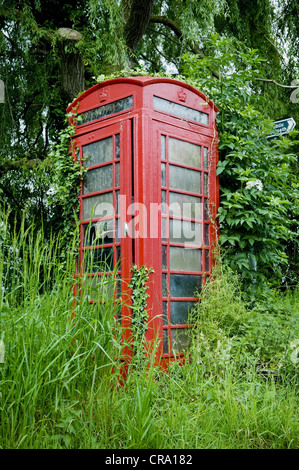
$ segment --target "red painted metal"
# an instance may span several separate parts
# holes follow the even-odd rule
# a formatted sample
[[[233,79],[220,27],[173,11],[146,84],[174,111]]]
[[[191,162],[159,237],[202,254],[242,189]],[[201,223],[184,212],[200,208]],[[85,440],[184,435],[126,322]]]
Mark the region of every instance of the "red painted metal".
[[[162,364],[166,364],[174,355],[172,349],[172,335],[176,332],[189,330],[193,326],[182,322],[171,325],[170,310],[172,302],[195,302],[197,297],[183,297],[171,295],[170,276],[175,274],[200,276],[204,284],[206,275],[209,275],[214,261],[213,254],[218,235],[218,227],[215,218],[219,203],[219,185],[216,169],[218,158],[218,134],[216,128],[216,114],[218,109],[204,94],[187,84],[169,78],[136,77],[132,78],[119,78],[100,83],[87,90],[68,107],[67,111],[72,114],[69,121],[75,124],[75,146],[80,149],[81,162],[84,166],[82,148],[86,145],[113,135],[113,158],[111,162],[100,163],[90,166],[88,171],[107,166],[111,164],[113,168],[113,186],[107,190],[99,187],[93,193],[83,194],[83,184],[79,195],[81,226],[80,259],[81,267],[83,254],[89,249],[101,248],[101,244],[91,248],[83,246],[83,227],[90,219],[83,220],[83,203],[86,198],[112,192],[114,208],[118,190],[122,196],[120,214],[113,216],[114,229],[118,221],[121,231],[126,223],[139,229],[137,237],[128,236],[117,239],[104,247],[120,247],[121,257],[120,277],[128,283],[131,275],[130,270],[133,262],[139,266],[144,265],[153,268],[148,285],[149,296],[147,306],[149,320],[146,335],[147,347],[149,351],[158,336],[159,340],[157,359],[162,357]],[[209,218],[204,209],[200,219],[184,217],[186,221],[196,221],[202,224],[202,241],[200,245],[176,243],[171,242],[169,236],[162,240],[161,231],[162,218],[168,221],[181,219],[167,211],[162,217],[158,210],[158,227],[155,227],[152,206],[156,208],[162,203],[161,190],[165,191],[167,204],[169,204],[169,193],[199,197],[209,208]],[[170,160],[169,149],[169,142],[171,138],[196,145],[200,149],[201,161],[199,166],[192,165]],[[197,172],[202,181],[197,192],[170,188],[169,183],[169,166]],[[197,270],[191,269],[170,269],[170,251],[172,247],[201,250],[202,261]],[[125,305],[121,313],[121,322],[125,332],[124,340],[129,340],[132,311],[130,307],[130,292],[128,288],[122,287],[121,295]],[[208,123],[198,123],[190,117],[194,109],[208,116]],[[171,102],[170,110],[158,110],[154,102],[157,98]],[[96,119],[83,123],[77,120],[76,116],[91,111]],[[165,164],[166,184],[161,186],[161,161]],[[116,187],[115,172],[118,161],[120,165],[120,185]],[[116,136],[120,135],[120,159],[116,159]],[[163,323],[163,302],[168,304],[168,320]],[[167,264],[162,266],[162,247],[166,248]],[[165,141],[165,155],[161,155],[161,135]],[[166,274],[166,294],[162,292],[162,278]],[[168,338],[169,350],[163,349],[163,339]],[[112,219],[108,216],[103,218],[94,217],[93,222]],[[208,179],[208,194],[205,194],[205,174]],[[76,278],[82,277],[82,267],[77,269]],[[133,197],[135,213],[130,208]],[[126,103],[127,109],[121,109],[121,103]],[[133,353],[128,349],[124,352],[129,356]],[[208,149],[208,160],[206,157],[204,148]],[[91,275],[102,275],[106,273],[99,272]],[[132,97],[132,101],[125,101],[127,97]],[[179,352],[178,356],[183,358],[183,352]],[[178,114],[185,113],[188,118]]]

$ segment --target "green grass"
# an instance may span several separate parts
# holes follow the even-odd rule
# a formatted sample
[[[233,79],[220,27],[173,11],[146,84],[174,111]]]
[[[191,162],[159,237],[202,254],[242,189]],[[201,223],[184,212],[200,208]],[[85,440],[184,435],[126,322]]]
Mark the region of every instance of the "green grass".
[[[88,301],[88,292],[74,307],[72,292],[74,265],[72,256],[61,258],[59,238],[45,241],[41,232],[21,229],[10,238],[2,238],[0,258],[1,298],[0,337],[5,343],[5,361],[0,366],[0,448],[91,448],[114,449],[202,449],[229,448],[258,449],[298,448],[298,365],[291,361],[291,341],[298,338],[298,291],[274,296],[268,306],[258,305],[254,311],[244,304],[241,297],[238,280],[228,271],[218,266],[217,277],[203,290],[202,301],[195,310],[196,325],[190,356],[183,367],[173,362],[167,375],[151,364],[132,366],[125,385],[120,385],[121,364],[117,359],[121,354],[120,333],[113,318],[118,307],[109,298],[107,284],[115,285],[113,274],[99,289],[100,298],[106,302],[90,305]]]

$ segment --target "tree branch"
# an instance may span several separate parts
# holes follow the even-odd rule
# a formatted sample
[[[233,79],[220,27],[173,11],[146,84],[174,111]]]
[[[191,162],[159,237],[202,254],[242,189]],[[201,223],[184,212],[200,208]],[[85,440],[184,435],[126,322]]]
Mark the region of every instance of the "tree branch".
[[[270,79],[259,78],[255,77],[254,80],[256,80],[266,82],[271,82],[275,84],[277,86],[284,88],[291,89],[295,89],[299,88],[299,85],[292,85],[288,86],[288,85],[279,84],[276,80]]]
[[[134,53],[148,25],[154,4],[154,0],[126,0],[124,3],[124,14],[126,21],[124,28],[124,34],[125,40],[129,53],[129,58],[131,62],[131,65],[134,65]]]
[[[150,22],[161,24],[162,24],[168,27],[173,31],[180,41],[183,41],[183,34],[181,30],[175,22],[169,18],[165,16],[152,15],[150,18]],[[193,53],[199,56],[200,59],[203,59],[205,57],[203,52],[201,50],[198,45],[187,39],[186,43]],[[219,74],[217,71],[213,70],[208,67],[208,68],[212,74],[212,75],[218,79],[220,78]]]

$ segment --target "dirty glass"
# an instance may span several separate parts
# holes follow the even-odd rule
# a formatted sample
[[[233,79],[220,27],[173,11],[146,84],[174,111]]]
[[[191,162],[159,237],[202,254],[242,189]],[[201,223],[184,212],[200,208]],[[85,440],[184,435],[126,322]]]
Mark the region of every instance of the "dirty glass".
[[[172,301],[171,304],[171,324],[176,325],[187,324],[188,322],[188,318],[190,311],[194,305],[194,302],[184,301]]]
[[[169,211],[171,215],[181,217],[196,219],[202,219],[202,198],[174,192],[169,192]]]
[[[201,193],[201,172],[179,167],[173,165],[169,165],[169,188],[196,193]]]
[[[113,192],[109,192],[98,195],[94,196],[85,198],[82,199],[83,211],[83,220],[87,220],[91,218],[99,218],[109,216],[114,216],[113,203]]]
[[[187,249],[183,247],[176,247],[170,246],[170,270],[181,271],[198,272],[202,271],[202,250],[198,249]]]
[[[113,152],[112,137],[109,137],[104,139],[91,143],[82,147],[83,151],[83,166],[88,167],[95,165],[107,162],[112,161],[113,156]]]
[[[200,275],[180,274],[170,274],[170,293],[171,297],[195,297],[195,291],[200,292],[201,288],[202,281],[202,277]]]
[[[208,114],[202,112],[171,101],[155,96],[154,97],[154,108],[160,111],[175,115],[175,116],[183,118],[187,120],[195,121],[195,122],[207,125],[209,124],[209,118]]]
[[[84,194],[92,193],[94,192],[112,188],[113,184],[113,169],[112,165],[102,167],[87,171],[84,175],[83,182],[83,190]]]
[[[185,165],[192,166],[197,168],[201,168],[201,146],[184,141],[177,139],[173,138],[169,138],[169,161],[180,163]]]
[[[179,353],[185,351],[191,344],[191,331],[190,329],[182,328],[175,328],[171,329],[171,352],[174,353]]]
[[[81,125],[116,113],[130,109],[133,107],[133,96],[130,96],[98,107],[87,111],[78,115],[81,118],[78,120],[78,124]]]
[[[202,244],[202,224],[197,223],[189,221],[183,221],[176,219],[170,219],[169,224],[169,236],[170,242],[175,243],[182,243],[200,245]]]

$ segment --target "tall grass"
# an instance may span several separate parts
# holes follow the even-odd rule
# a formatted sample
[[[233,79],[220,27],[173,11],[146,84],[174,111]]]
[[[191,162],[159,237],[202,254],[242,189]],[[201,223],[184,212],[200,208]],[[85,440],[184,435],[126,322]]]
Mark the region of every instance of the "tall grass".
[[[122,345],[117,324],[114,319],[118,306],[108,295],[107,283],[114,286],[116,280],[113,274],[98,287],[101,302],[89,304],[88,292],[83,293],[79,302],[74,305],[73,293],[74,259],[72,246],[67,257],[62,260],[59,236],[45,241],[42,231],[22,227],[8,236],[9,231],[2,224],[2,241],[0,248],[1,305],[0,336],[5,345],[5,360],[0,365],[0,448],[84,448],[123,449],[246,448],[298,448],[298,400],[296,384],[298,365],[290,360],[291,341],[297,337],[298,291],[272,299],[271,309],[251,311],[241,300],[238,280],[218,264],[215,275],[202,293],[201,301],[194,312],[196,326],[191,347],[185,365],[171,364],[167,374],[151,364],[131,364],[126,382],[121,386],[122,363],[116,359],[121,356]]]

